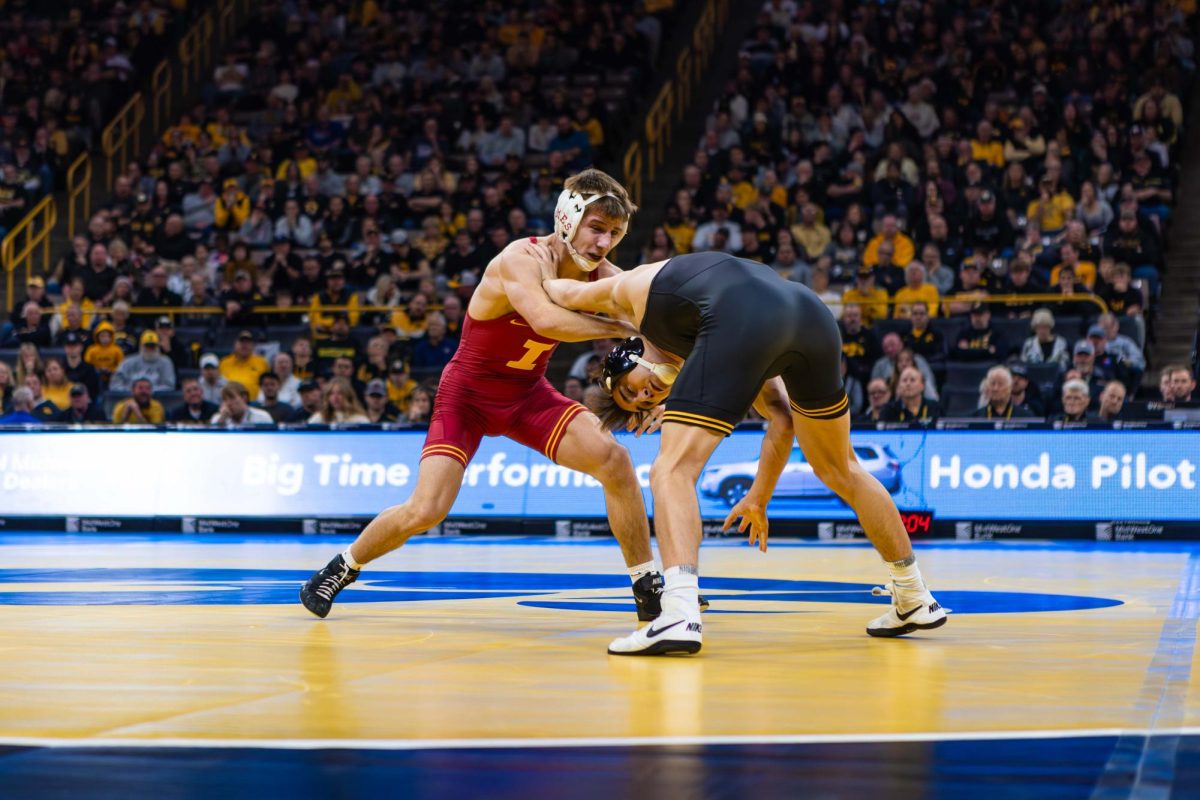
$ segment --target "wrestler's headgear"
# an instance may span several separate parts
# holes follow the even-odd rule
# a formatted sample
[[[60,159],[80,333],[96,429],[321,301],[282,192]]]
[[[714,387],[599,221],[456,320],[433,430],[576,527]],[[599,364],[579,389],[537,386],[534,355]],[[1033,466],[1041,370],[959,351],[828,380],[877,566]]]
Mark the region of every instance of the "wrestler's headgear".
[[[572,241],[589,205],[599,199],[608,197],[620,201],[615,196],[605,193],[599,193],[586,196],[580,192],[564,188],[558,198],[555,211],[555,233],[564,243],[569,253],[580,268],[588,272],[595,270],[601,262],[591,260],[578,253],[573,246]]]
[[[601,383],[609,392],[613,391],[617,380],[636,366],[640,365],[651,371],[665,386],[672,386],[681,370],[672,364],[654,363],[642,358],[644,351],[644,341],[638,337],[628,337],[612,348],[605,357]]]

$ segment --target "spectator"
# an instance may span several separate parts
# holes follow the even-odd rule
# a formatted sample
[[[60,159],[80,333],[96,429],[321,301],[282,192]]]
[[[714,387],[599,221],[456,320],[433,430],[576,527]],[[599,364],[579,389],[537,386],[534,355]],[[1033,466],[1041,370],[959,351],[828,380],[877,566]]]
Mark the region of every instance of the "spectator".
[[[84,360],[83,355],[84,342],[81,336],[70,331],[64,339],[64,368],[68,381],[73,384],[83,384],[87,389],[90,397],[98,397],[100,393],[100,377],[95,368]]]
[[[1123,263],[1130,266],[1133,277],[1147,280],[1150,284],[1151,296],[1155,296],[1159,278],[1159,268],[1162,257],[1159,245],[1152,233],[1139,223],[1136,210],[1131,208],[1122,208],[1118,216],[1118,224],[1110,227],[1105,236],[1103,246],[1104,254],[1112,256],[1117,263]]]
[[[880,262],[879,249],[881,244],[887,242],[891,244],[894,263],[907,264],[915,258],[915,246],[912,240],[899,230],[899,219],[893,214],[888,214],[883,217],[879,233],[868,242],[863,257],[863,263],[867,266],[875,266]]]
[[[1031,318],[1031,329],[1034,335],[1025,340],[1020,353],[1020,360],[1028,364],[1056,363],[1062,371],[1070,364],[1071,356],[1066,339],[1054,333],[1055,319],[1053,313],[1047,309],[1038,309]]]
[[[410,398],[409,406],[405,414],[405,419],[409,424],[417,426],[427,426],[431,419],[434,402],[434,393],[428,386],[417,386]]]
[[[232,352],[219,362],[220,373],[228,383],[236,383],[254,397],[258,394],[260,377],[270,369],[266,359],[254,352],[255,340],[253,334],[246,329],[238,333]]]
[[[872,368],[870,378],[883,378],[891,387],[907,362],[911,362],[922,374],[926,384],[928,394],[931,399],[937,399],[934,376],[925,359],[905,350],[900,335],[895,332],[890,332],[882,338],[883,356],[876,361]]]
[[[875,270],[870,267],[864,266],[857,269],[855,286],[846,290],[843,294],[843,302],[848,305],[853,304],[857,305],[861,311],[862,324],[868,328],[872,327],[875,321],[888,318],[888,298],[887,293],[884,289],[875,287]]]
[[[946,355],[945,343],[941,333],[931,328],[928,306],[924,301],[916,301],[911,304],[910,329],[901,335],[903,346],[923,358],[932,367],[944,363]]]
[[[95,369],[100,377],[102,386],[107,388],[113,374],[119,369],[125,358],[125,351],[115,343],[115,332],[111,323],[104,321],[97,326],[95,333],[95,342],[87,347],[84,357],[85,361]]]
[[[991,312],[987,303],[977,302],[971,308],[968,324],[957,337],[955,345],[950,354],[951,358],[960,361],[995,361],[1005,358],[1008,353],[1008,347],[997,330],[991,323]]]
[[[132,382],[132,396],[120,402],[113,410],[113,424],[143,424],[160,425],[165,422],[165,412],[161,403],[153,398],[154,386],[151,380],[145,377],[137,377]]]
[[[922,247],[922,262],[926,269],[927,280],[935,287],[940,295],[946,295],[952,291],[956,280],[956,276],[953,270],[942,262],[942,254],[937,244],[931,242]],[[944,221],[940,224],[945,225]]]
[[[257,408],[267,412],[274,423],[288,422],[295,414],[295,408],[279,399],[281,384],[279,376],[269,371],[262,374],[259,379],[259,391],[258,395],[261,399],[255,404]]]
[[[1014,405],[1024,407],[1035,417],[1044,417],[1047,410],[1038,385],[1030,381],[1027,365],[1020,361],[1008,362],[1008,367],[1012,377],[1013,385],[1011,398]]]
[[[299,404],[299,391],[300,379],[294,374],[293,367],[294,362],[291,354],[287,352],[279,352],[273,358],[271,371],[278,377],[280,384],[278,395],[278,401],[294,407]],[[264,401],[260,386],[259,402]]]
[[[112,376],[109,388],[114,391],[121,392],[131,391],[138,380],[144,378],[150,381],[155,391],[172,391],[175,387],[175,373],[173,364],[159,352],[159,337],[156,332],[148,330],[143,332],[140,338],[140,350],[137,354],[124,359],[117,370]],[[114,422],[117,417],[114,411]],[[161,423],[161,418],[155,424]]]
[[[814,261],[825,252],[832,242],[832,235],[830,229],[819,218],[819,210],[815,204],[810,202],[805,204],[801,209],[801,221],[791,227],[791,233],[793,240],[801,252],[805,261],[810,263]]]
[[[221,401],[221,391],[228,382],[220,370],[220,361],[216,355],[212,353],[203,354],[199,361],[201,372],[199,383],[203,400],[217,407]]]
[[[1062,403],[1063,411],[1052,416],[1049,421],[1061,424],[1064,427],[1074,427],[1086,425],[1093,418],[1086,412],[1090,401],[1088,384],[1084,380],[1073,379],[1065,382],[1062,388]]]
[[[221,390],[221,403],[217,412],[209,420],[210,425],[231,428],[264,425],[273,425],[275,421],[267,411],[250,406],[248,391],[243,385],[235,381],[230,381]]]
[[[389,402],[398,408],[403,412],[407,410],[412,395],[418,386],[417,382],[411,378],[408,364],[402,360],[394,360],[390,366],[387,383],[388,397]]]
[[[864,423],[875,423],[886,421],[885,417],[886,411],[892,400],[892,394],[887,381],[881,378],[876,378],[869,381],[867,385],[867,407],[858,421]]]
[[[1193,397],[1196,386],[1196,381],[1191,371],[1186,365],[1178,364],[1172,364],[1163,369],[1162,374],[1166,380],[1170,396],[1168,400],[1167,391],[1163,392],[1164,400],[1176,404],[1194,402]]]
[[[225,310],[225,324],[231,326],[255,327],[260,324],[260,317],[255,311],[255,307],[266,304],[266,298],[252,284],[250,274],[243,270],[236,273],[233,285],[221,295],[219,303]]]
[[[290,422],[295,423],[307,423],[314,415],[318,415],[321,409],[322,397],[321,387],[315,380],[307,379],[302,381],[299,387],[300,404]]]
[[[1110,351],[1107,346],[1108,342],[1105,328],[1099,324],[1092,324],[1087,331],[1087,340],[1093,345],[1095,363],[1099,371],[1113,378],[1117,378],[1126,383],[1133,385],[1140,383],[1142,371],[1125,360],[1121,352]]]
[[[1050,283],[1055,286],[1060,283],[1059,275],[1062,269],[1069,267],[1073,269],[1076,281],[1080,282],[1090,291],[1095,284],[1097,273],[1095,264],[1089,261],[1081,261],[1077,250],[1074,245],[1069,242],[1064,242],[1060,248],[1060,262],[1051,270]]]
[[[1098,327],[1097,333],[1102,334],[1105,341],[1106,350],[1115,355],[1131,369],[1141,372],[1145,370],[1146,364],[1145,357],[1140,347],[1130,338],[1120,333],[1120,328],[1117,316],[1111,312],[1099,315],[1096,324],[1089,329],[1089,338]]]
[[[309,424],[345,424],[366,423],[370,422],[348,379],[333,376],[326,384],[323,391],[319,410],[308,419]]]
[[[402,338],[414,338],[424,335],[427,325],[427,319],[428,299],[422,294],[418,293],[413,295],[404,309],[399,309],[393,313],[390,322],[390,327],[394,328]]]
[[[565,380],[561,391],[567,398],[583,404],[584,399],[585,387],[583,381],[576,377],[568,376]]]
[[[350,326],[346,314],[336,313],[333,317],[331,332],[329,337],[318,341],[314,352],[318,374],[327,374],[337,358],[346,358],[351,363],[351,374],[346,376],[349,380],[353,375],[353,369],[360,359],[360,353],[359,344],[350,336]]]
[[[45,399],[52,403],[60,411],[67,408],[69,401],[69,395],[72,385],[67,377],[65,368],[61,360],[57,358],[48,358],[45,363],[44,378],[42,382],[42,392]]]
[[[457,348],[457,340],[447,337],[445,318],[438,311],[428,314],[426,334],[414,344],[411,362],[412,368],[420,373],[439,373],[453,356]]]
[[[926,381],[920,370],[914,367],[906,367],[900,372],[896,390],[896,399],[885,407],[880,416],[881,421],[890,422],[910,422],[928,424],[936,420],[942,413],[937,402],[926,397]]]
[[[981,418],[1002,420],[1031,417],[1030,412],[1023,407],[1015,405],[1012,400],[1013,379],[1007,367],[997,364],[989,370],[981,386],[981,405],[971,416]]]
[[[862,308],[858,305],[851,302],[843,306],[843,314],[840,323],[843,355],[847,360],[849,373],[862,385],[866,384],[873,366],[882,353],[879,342],[871,330],[865,327],[862,322]]]
[[[52,340],[49,320],[45,317],[42,307],[35,302],[27,301],[22,309],[20,324],[12,328],[4,342],[4,347],[13,347],[28,342],[40,347],[50,347]]]
[[[347,306],[350,310],[335,312],[347,316],[350,326],[358,325],[360,316],[358,295],[346,288],[346,272],[342,269],[336,266],[325,275],[325,289],[313,295],[310,306],[310,321],[318,336],[328,334],[332,327],[333,317],[331,313],[322,311],[323,307],[338,306]]]
[[[896,319],[908,319],[911,315],[912,305],[916,302],[923,302],[927,307],[928,315],[937,316],[938,310],[939,295],[936,287],[926,281],[926,272],[925,267],[920,261],[912,261],[904,270],[905,284],[895,293],[894,300],[896,301],[895,314]]]
[[[811,270],[809,286],[818,297],[829,309],[836,319],[841,320],[843,312],[842,294],[830,288],[829,277],[829,269],[819,266]]]
[[[1078,373],[1079,378],[1089,386],[1090,394],[1094,396],[1098,396],[1104,384],[1115,376],[1107,370],[1097,369],[1094,346],[1087,340],[1083,338],[1075,343],[1073,350],[1073,358],[1071,371]]]
[[[402,412],[388,400],[388,390],[383,380],[375,379],[368,384],[365,392],[366,402],[365,412],[369,421],[376,424],[397,422]]]
[[[193,363],[191,351],[183,345],[175,343],[175,329],[171,317],[163,314],[155,320],[154,329],[159,338],[159,349],[161,354],[172,362],[177,375],[182,370],[191,368]]]
[[[93,423],[107,423],[108,419],[102,408],[94,404],[87,386],[81,383],[72,383],[68,393],[68,400],[63,411],[53,420],[60,423],[78,425]]]
[[[1132,271],[1127,263],[1117,263],[1113,266],[1111,283],[1104,283],[1098,291],[1100,298],[1105,301],[1110,311],[1114,314],[1139,318],[1143,311],[1143,296],[1141,291],[1131,286]]]
[[[9,411],[0,418],[0,425],[8,426],[19,425],[43,425],[44,419],[33,414],[34,400],[34,394],[28,387],[20,386],[13,391]]]
[[[206,400],[199,380],[195,378],[185,378],[182,382],[182,389],[183,403],[171,410],[167,418],[169,422],[191,425],[206,425],[212,417],[218,413],[219,407],[216,403]]]
[[[66,326],[68,321],[67,316],[68,310],[72,307],[78,307],[82,313],[81,324],[83,328],[90,329],[94,321],[96,305],[85,293],[85,280],[79,276],[71,279],[66,288],[64,300],[57,308],[59,325]]]
[[[1112,422],[1124,419],[1125,403],[1127,392],[1124,384],[1118,380],[1114,380],[1107,383],[1100,396],[1096,419],[1103,422]]]
[[[1032,277],[1032,259],[1027,253],[1021,252],[1016,254],[1010,263],[1008,273],[998,291],[1002,294],[1014,294],[1018,295],[1039,294],[1045,293],[1047,289]],[[1008,317],[1026,317],[1032,315],[1038,306],[1036,302],[1031,301],[1022,303],[1011,302],[1007,304]]]
[[[731,221],[728,207],[722,204],[716,204],[711,210],[711,220],[697,227],[691,243],[691,252],[718,251],[732,254],[743,249],[741,229],[735,222]]]

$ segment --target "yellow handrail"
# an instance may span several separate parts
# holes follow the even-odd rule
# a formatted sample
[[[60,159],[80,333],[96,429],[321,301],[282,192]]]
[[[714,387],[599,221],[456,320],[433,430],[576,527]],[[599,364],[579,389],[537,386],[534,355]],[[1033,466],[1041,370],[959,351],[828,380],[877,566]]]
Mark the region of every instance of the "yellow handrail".
[[[671,137],[671,115],[674,97],[672,81],[666,81],[647,114],[645,125],[645,132],[648,148],[647,159],[648,179],[653,181],[657,168],[665,158],[665,151]]]
[[[633,202],[640,207],[642,194],[643,162],[640,143],[635,140],[629,146],[624,157],[624,182],[629,195]]]
[[[120,158],[119,166],[115,170],[117,174],[124,172],[130,160],[140,152],[140,129],[145,113],[145,104],[141,93],[137,92],[117,113],[112,121],[104,130],[101,137],[102,148],[107,160],[105,189],[111,189],[113,184],[114,160]]]
[[[675,84],[676,88],[675,115],[675,122],[681,122],[686,109],[690,105],[692,97],[692,51],[690,47],[685,46],[677,58]]]
[[[51,233],[57,220],[57,207],[52,195],[47,195],[6,235],[0,245],[0,261],[6,273],[7,297],[11,303],[14,297],[14,273],[20,266],[24,265],[26,284],[32,275],[32,263],[33,255],[38,246],[42,246],[42,272],[47,271],[49,266]],[[18,250],[17,243],[20,238],[24,242]]]
[[[1038,303],[1055,304],[1063,302],[1088,302],[1097,306],[1102,314],[1109,310],[1105,301],[1097,295],[1090,293],[1081,293],[1066,295],[1051,293],[1017,294],[987,294],[963,293],[961,294],[940,296],[937,302],[941,308],[951,303],[971,303],[980,302],[988,304],[1023,305],[1030,303]],[[917,299],[896,300],[894,297],[883,300],[856,300],[846,301],[842,299],[826,301],[828,305],[841,306],[854,304],[859,306],[896,305],[909,305],[925,301]]]
[[[235,0],[219,0],[218,7],[218,41],[223,43],[233,36],[236,31],[236,21],[234,17],[235,7]]]
[[[156,133],[162,131],[171,121],[173,95],[171,88],[173,75],[169,60],[164,59],[155,69],[152,75],[152,116],[153,128]]]
[[[203,15],[181,39],[179,45],[179,58],[181,63],[180,94],[185,97],[189,94],[193,82],[199,84],[203,82],[205,72],[212,64],[214,25],[211,9]]]
[[[68,212],[67,237],[74,237],[77,230],[77,222],[79,218],[86,220],[90,219],[91,192],[91,185],[93,174],[91,160],[88,153],[84,152],[74,161],[68,169],[66,177]],[[77,215],[76,211],[80,204],[82,198],[82,214]],[[84,174],[80,178],[79,173],[82,168]]]

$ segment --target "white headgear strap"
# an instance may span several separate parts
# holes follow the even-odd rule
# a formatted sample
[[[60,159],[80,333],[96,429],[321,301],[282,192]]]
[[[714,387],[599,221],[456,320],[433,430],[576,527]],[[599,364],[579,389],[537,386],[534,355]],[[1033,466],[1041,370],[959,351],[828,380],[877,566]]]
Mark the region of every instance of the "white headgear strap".
[[[637,364],[647,369],[665,385],[669,387],[673,385],[680,372],[680,368],[670,364],[649,362],[639,356],[633,355],[629,358]]]
[[[619,201],[616,197],[610,194],[594,194],[585,198],[581,193],[564,188],[558,198],[555,211],[555,232],[565,244],[569,253],[580,268],[588,272],[595,270],[601,261],[593,261],[578,253],[573,246],[572,241],[584,216],[587,207],[592,203],[602,198],[609,197]]]

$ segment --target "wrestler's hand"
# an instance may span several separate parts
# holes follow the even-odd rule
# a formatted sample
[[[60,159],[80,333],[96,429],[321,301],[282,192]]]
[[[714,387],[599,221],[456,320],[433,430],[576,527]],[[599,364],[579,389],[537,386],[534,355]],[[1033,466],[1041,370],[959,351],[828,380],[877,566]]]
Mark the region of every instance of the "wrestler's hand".
[[[665,412],[665,405],[659,405],[653,409],[640,415],[640,417],[631,417],[627,425],[627,431],[634,432],[636,437],[646,433],[653,433],[658,431],[661,427],[663,423],[662,417]]]
[[[543,279],[552,279],[557,277],[557,265],[555,256],[548,244],[550,239],[531,237],[521,240],[518,249],[519,253],[534,260]]]
[[[766,513],[766,503],[760,503],[753,495],[747,494],[732,508],[725,520],[722,531],[727,531],[736,519],[740,517],[741,521],[738,527],[738,533],[745,533],[749,526],[748,544],[754,545],[757,541],[760,551],[765,552],[767,548],[769,522]]]

